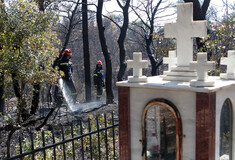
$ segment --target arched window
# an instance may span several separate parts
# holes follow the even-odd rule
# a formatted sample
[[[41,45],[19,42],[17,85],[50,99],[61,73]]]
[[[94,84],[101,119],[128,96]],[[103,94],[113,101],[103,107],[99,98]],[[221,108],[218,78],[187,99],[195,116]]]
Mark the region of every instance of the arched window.
[[[181,151],[182,141],[181,137],[182,133],[180,116],[175,106],[168,101],[161,99],[157,99],[157,100],[150,102],[145,108],[142,119],[142,127],[143,143],[142,141],[143,147],[143,151],[142,156],[147,160],[156,160],[160,159],[175,160],[181,160]]]
[[[228,157],[229,155],[229,160],[232,160],[232,135],[233,135],[232,131],[233,121],[233,115],[232,104],[230,100],[228,99],[226,99],[222,107],[222,109],[220,119],[220,157]]]

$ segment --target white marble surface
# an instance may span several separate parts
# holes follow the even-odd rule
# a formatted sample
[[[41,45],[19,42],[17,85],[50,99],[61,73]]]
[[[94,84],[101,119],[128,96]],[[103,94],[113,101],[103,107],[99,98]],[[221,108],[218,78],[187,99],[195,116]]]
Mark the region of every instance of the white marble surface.
[[[177,62],[176,51],[174,50],[170,51],[169,51],[168,55],[170,56],[166,57],[163,57],[163,62],[164,64],[168,64],[168,71],[169,71],[172,69],[170,68],[177,65]]]
[[[192,77],[196,78],[197,77],[197,73],[195,72],[181,71],[173,71],[175,72],[169,71],[164,71],[164,75],[173,76],[177,76],[184,75],[186,77]]]
[[[182,90],[198,92],[207,92],[207,93],[219,90],[223,88],[228,88],[232,86],[235,86],[235,81],[233,80],[228,80],[220,79],[220,77],[216,76],[208,76],[208,80],[210,81],[214,81],[215,83],[216,84],[212,87],[196,87],[190,86],[190,84],[189,82],[185,82],[169,81],[162,80],[162,76],[151,76],[153,77],[148,77],[148,82],[146,83],[129,83],[128,81],[124,81],[118,82],[115,84],[118,86],[135,87],[140,88],[152,88],[159,89],[178,90]]]
[[[225,73],[220,74],[220,77],[224,79],[235,79],[235,62],[234,64],[235,60],[235,50],[229,50],[228,53],[228,57],[222,57],[221,60],[221,65],[227,65],[227,72]]]

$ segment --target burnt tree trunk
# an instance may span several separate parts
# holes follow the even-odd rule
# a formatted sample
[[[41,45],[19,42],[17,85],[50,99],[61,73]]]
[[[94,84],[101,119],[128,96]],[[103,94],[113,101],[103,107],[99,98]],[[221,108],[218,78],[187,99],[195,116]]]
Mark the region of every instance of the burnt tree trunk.
[[[90,68],[90,58],[89,47],[88,30],[88,23],[87,6],[87,0],[83,0],[82,3],[82,18],[83,40],[83,44],[84,60],[85,78],[85,94],[86,102],[92,101],[91,100],[91,85]]]
[[[157,75],[157,67],[156,69],[157,65],[156,66],[157,62],[157,61],[154,54],[153,53],[151,49],[152,38],[152,35],[150,35],[151,38],[149,38],[145,37],[146,45],[146,49],[148,56],[150,60],[151,66],[151,75],[153,76]]]
[[[15,77],[16,77],[16,74],[13,73],[12,76],[13,83],[13,87],[15,94],[15,96],[19,99],[21,99],[20,88],[20,86],[18,82]]]
[[[120,67],[117,78],[119,80],[117,81],[122,81],[123,79],[124,74],[126,70],[127,65],[125,61],[126,53],[125,47],[124,44],[126,36],[126,33],[128,28],[129,18],[129,14],[128,12],[130,4],[130,0],[127,0],[125,5],[124,7],[120,4],[119,0],[117,0],[118,3],[121,8],[122,8],[123,12],[124,20],[123,19],[123,24],[120,30],[121,30],[120,33],[118,40],[119,49],[119,53]]]
[[[0,75],[0,114],[1,112],[4,116],[5,112],[5,98],[3,97],[4,93],[4,72],[1,72]]]
[[[41,85],[40,84],[36,84],[34,85],[33,86],[33,96],[31,108],[30,114],[32,115],[35,114],[39,106],[40,92]]]
[[[39,8],[40,11],[44,12],[45,9],[44,4],[44,0],[38,0],[38,4]]]
[[[23,98],[21,94],[21,90],[19,82],[16,78],[17,75],[14,73],[12,73],[13,89],[18,102],[17,107],[18,108],[17,113],[17,122],[19,123],[21,122],[21,118],[25,120],[26,120],[26,117],[28,117],[28,114],[27,114],[25,109],[24,102]]]
[[[112,82],[112,66],[110,53],[108,51],[107,44],[106,46],[106,41],[104,33],[105,29],[103,25],[102,14],[103,4],[103,0],[98,0],[97,12],[96,19],[97,17],[97,22],[99,34],[99,38],[100,40],[101,46],[105,60],[106,68],[105,85],[106,83],[106,103],[108,104],[113,103],[114,95],[113,97]]]
[[[204,0],[203,4],[201,5],[203,6],[201,6],[199,1],[197,0],[184,0],[185,3],[192,2],[193,4],[193,20],[206,20],[206,13],[208,9],[210,2],[210,0]]]

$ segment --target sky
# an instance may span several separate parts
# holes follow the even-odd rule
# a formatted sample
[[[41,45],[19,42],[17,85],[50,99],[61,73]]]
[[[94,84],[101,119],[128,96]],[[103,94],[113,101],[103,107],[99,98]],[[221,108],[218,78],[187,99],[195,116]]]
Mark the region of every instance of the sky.
[[[210,2],[210,6],[214,6],[216,9],[219,17],[221,18],[226,12],[226,8],[224,4],[227,1],[228,5],[234,4],[235,2],[235,0],[212,0]],[[105,2],[104,5],[104,12],[112,12],[114,10],[119,10],[120,12],[120,9],[118,5],[117,4],[116,0],[110,0],[109,2]],[[133,14],[130,14],[130,20],[133,20],[134,18]],[[171,1],[176,4],[177,2],[177,0],[168,0],[166,1]],[[175,20],[176,15],[175,17],[172,18],[168,21],[175,21]],[[229,14],[231,11],[232,10],[229,10]],[[168,12],[172,12],[170,11],[168,10]],[[136,1],[138,0],[133,0]]]

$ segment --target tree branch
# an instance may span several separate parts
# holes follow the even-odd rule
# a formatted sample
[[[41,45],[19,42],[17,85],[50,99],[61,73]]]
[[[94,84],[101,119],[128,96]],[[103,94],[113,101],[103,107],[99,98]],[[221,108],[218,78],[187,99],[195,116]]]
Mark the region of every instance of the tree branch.
[[[144,21],[141,17],[133,7],[131,7],[132,9],[140,20],[146,27],[150,29],[150,26],[146,23]]]
[[[119,28],[121,28],[121,26],[115,21],[111,18],[105,15],[101,15],[106,18],[112,22]]]

